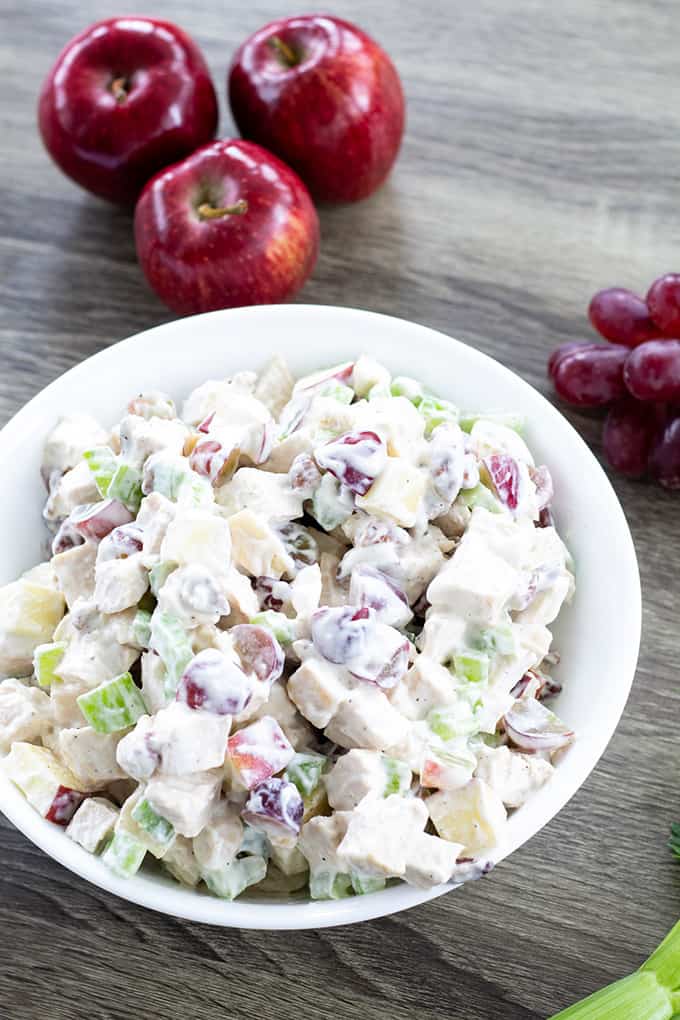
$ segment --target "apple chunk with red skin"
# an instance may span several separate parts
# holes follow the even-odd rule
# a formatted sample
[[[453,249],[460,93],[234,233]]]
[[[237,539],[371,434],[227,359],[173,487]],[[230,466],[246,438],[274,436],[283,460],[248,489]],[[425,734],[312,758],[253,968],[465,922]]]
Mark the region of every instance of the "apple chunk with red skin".
[[[64,173],[96,195],[116,203],[132,204],[147,181],[161,168],[181,159],[214,137],[218,116],[217,100],[209,72],[199,48],[186,33],[172,23],[152,18],[132,16],[107,19],[91,25],[66,45],[48,75],[41,90],[38,113],[40,131],[47,150]]]
[[[399,76],[390,58],[376,42],[350,22],[323,15],[309,15],[273,21],[248,38],[236,53],[229,72],[228,93],[233,115],[241,134],[273,151],[298,172],[316,198],[323,201],[354,201],[368,196],[383,182],[397,157],[404,128],[404,98]]]
[[[306,187],[291,169],[255,143],[239,140],[220,140],[203,147],[183,161],[159,173],[146,186],[135,209],[135,237],[139,261],[152,288],[169,307],[181,315],[237,306],[281,302],[296,293],[308,278],[317,259],[319,235],[318,217]]]

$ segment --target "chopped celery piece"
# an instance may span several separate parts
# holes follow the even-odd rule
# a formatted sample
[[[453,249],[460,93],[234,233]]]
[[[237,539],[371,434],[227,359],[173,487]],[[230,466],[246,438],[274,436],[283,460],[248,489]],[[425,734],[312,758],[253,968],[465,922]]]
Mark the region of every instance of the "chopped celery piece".
[[[349,896],[352,890],[351,878],[348,874],[326,871],[312,872],[309,879],[309,890],[311,899],[339,899]]]
[[[270,856],[271,848],[266,835],[262,832],[249,825],[244,825],[242,839],[238,854],[243,854],[262,857],[266,859]]]
[[[459,411],[453,404],[448,401],[428,395],[422,398],[417,405],[418,412],[425,418],[425,433],[428,437],[436,427],[445,423],[455,423],[458,421]]]
[[[352,512],[354,500],[341,493],[340,484],[330,473],[325,473],[322,478],[314,493],[311,509],[311,514],[322,528],[329,533],[349,518]]]
[[[111,733],[133,726],[142,714],[146,714],[146,707],[130,673],[128,672],[103,683],[78,697],[77,704],[88,723],[97,733]]]
[[[503,510],[499,501],[487,487],[480,483],[473,488],[461,490],[460,498],[465,506],[472,510],[476,507],[481,507],[493,513],[499,513]]]
[[[453,656],[453,669],[457,677],[461,678],[470,683],[481,684],[488,682],[489,672],[489,659],[487,655],[481,652],[467,651]]]
[[[356,871],[351,871],[350,877],[352,888],[357,895],[367,894],[383,890],[386,886],[386,879],[382,877],[369,876]]]
[[[479,726],[476,716],[476,707],[462,700],[450,706],[431,710],[427,718],[427,722],[431,731],[442,740],[446,742],[464,736],[469,736],[478,732]]]
[[[161,658],[166,668],[165,691],[168,698],[174,697],[181,677],[186,667],[194,655],[190,640],[178,619],[167,613],[156,610],[153,615],[151,622],[151,645]]]
[[[265,878],[267,870],[267,863],[263,856],[249,856],[236,859],[218,869],[205,871],[202,876],[206,884],[212,893],[222,898],[233,900],[248,887],[261,881]]]
[[[352,388],[335,379],[330,381],[319,389],[317,395],[334,399],[342,403],[347,405],[351,404],[355,395]]]
[[[177,563],[170,561],[162,561],[150,567],[149,576],[149,585],[152,593],[157,599],[161,588],[171,573],[177,568]]]
[[[34,672],[39,685],[43,687],[49,687],[54,683],[61,683],[61,678],[56,675],[55,671],[62,659],[67,646],[65,642],[55,642],[39,645],[35,648],[33,658]]]
[[[111,482],[117,467],[117,459],[112,449],[107,446],[98,446],[84,452],[83,457],[91,472],[100,495],[104,498],[107,496]]]
[[[110,480],[107,496],[116,499],[134,513],[138,512],[142,499],[141,474],[136,468],[129,464],[120,461],[117,466],[115,472]]]
[[[141,648],[148,649],[150,643],[151,631],[151,612],[144,609],[138,609],[132,624],[132,638],[135,644]]]
[[[131,835],[123,830],[117,830],[102,856],[102,860],[114,873],[123,878],[129,878],[139,870],[147,850]]]
[[[294,755],[287,767],[285,777],[296,786],[298,790],[303,797],[310,795],[320,784],[322,775],[328,766],[328,759],[323,755],[307,752],[301,752]]]
[[[680,922],[678,922],[658,948],[638,971],[602,989],[580,1002],[554,1015],[550,1020],[671,1020],[680,1013]]]
[[[393,396],[404,396],[417,406],[420,402],[424,395],[423,387],[416,379],[404,376],[399,376],[394,379],[391,384],[390,391]]]
[[[526,425],[526,419],[522,416],[517,414],[500,412],[461,412],[459,423],[462,430],[468,433],[471,431],[476,422],[481,420],[505,426],[512,429],[522,436]]]
[[[287,617],[282,613],[271,610],[267,610],[253,616],[250,621],[253,624],[262,626],[267,628],[271,631],[282,646],[290,646],[295,638],[295,622]]]
[[[410,788],[412,777],[411,769],[405,762],[383,755],[382,760],[386,778],[385,785],[383,792],[383,797],[387,797],[393,794],[403,794]]]
[[[489,653],[497,653],[501,655],[515,655],[517,646],[515,634],[512,624],[506,623],[492,628],[481,630],[474,643],[476,649]]]
[[[146,798],[142,798],[135,805],[131,813],[132,819],[156,841],[162,846],[169,846],[175,836],[175,829],[169,821],[157,813]]]
[[[172,501],[176,502],[179,497],[180,491],[187,478],[187,474],[191,469],[187,463],[186,467],[179,468],[173,463],[160,460],[154,465],[153,484],[154,490]]]

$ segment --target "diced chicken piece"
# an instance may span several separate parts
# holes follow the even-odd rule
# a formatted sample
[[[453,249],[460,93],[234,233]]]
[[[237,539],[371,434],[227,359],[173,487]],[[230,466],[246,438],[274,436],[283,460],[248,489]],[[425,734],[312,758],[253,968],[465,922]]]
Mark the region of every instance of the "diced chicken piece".
[[[208,821],[200,833],[194,837],[193,844],[194,855],[202,871],[216,870],[232,861],[239,850],[243,836],[243,824],[241,820],[238,807],[222,799],[214,804]]]
[[[37,645],[49,642],[64,612],[65,602],[63,594],[43,585],[23,578],[0,588],[0,677],[13,675],[24,676],[31,674],[33,653]]]
[[[97,553],[97,545],[87,542],[58,554],[53,557],[51,562],[57,577],[59,589],[63,592],[68,608],[72,608],[78,598],[88,599],[93,596],[95,587],[95,565]]]
[[[415,525],[426,487],[425,474],[419,469],[408,461],[400,458],[389,457],[386,466],[365,495],[356,497],[356,505],[370,514],[388,518],[400,526],[407,528]]]
[[[329,803],[334,809],[351,811],[367,796],[382,797],[389,793],[405,792],[394,787],[408,786],[411,779],[411,770],[400,762],[396,762],[379,752],[360,749],[352,749],[340,757],[329,773],[324,778]]]
[[[69,643],[56,671],[57,675],[67,684],[80,684],[86,688],[91,688],[127,671],[139,655],[138,649],[118,643],[114,634],[119,622],[114,615],[111,619],[115,621],[109,627],[100,614],[96,614],[90,629],[78,630]]]
[[[160,756],[155,747],[150,746],[155,716],[142,715],[132,730],[122,737],[117,746],[116,753],[116,759],[125,774],[141,782],[150,778],[156,770],[160,760]]]
[[[255,397],[264,404],[274,418],[278,418],[281,412],[290,399],[293,391],[294,379],[286,363],[280,356],[276,355],[267,365],[258,377],[254,392]]]
[[[126,773],[141,780],[152,774],[149,770],[149,762],[155,758],[157,769],[163,775],[182,776],[219,767],[224,764],[231,721],[231,716],[219,715],[199,709],[191,709],[179,702],[174,702],[156,713],[149,723],[147,716],[142,716],[134,729],[121,740],[118,749],[118,762]]]
[[[330,722],[348,695],[348,678],[345,670],[318,657],[308,657],[288,681],[287,690],[290,698],[304,717],[316,727],[322,728]]]
[[[228,523],[224,518],[204,510],[183,511],[170,522],[160,550],[161,560],[174,562],[180,565],[199,564],[209,568],[216,574],[226,573],[230,565],[231,553],[231,536]]]
[[[182,417],[189,425],[198,425],[212,414],[223,424],[236,425],[263,424],[271,420],[271,415],[265,404],[253,395],[256,378],[255,373],[244,372],[236,374],[232,379],[220,380],[208,380],[192,392],[183,405]]]
[[[143,553],[136,553],[125,558],[115,559],[98,559],[95,569],[95,585],[94,600],[99,611],[106,614],[118,613],[137,604],[148,589],[149,581],[148,570],[144,567]]]
[[[83,725],[85,720],[76,699],[82,694],[87,692],[94,685],[86,681],[76,680],[72,682],[63,682],[52,685],[50,696],[51,707],[55,724],[60,727],[70,727],[77,728]]]
[[[352,376],[352,386],[358,398],[365,398],[374,386],[389,387],[391,380],[391,376],[388,370],[374,359],[366,355],[362,355],[354,364]]]
[[[506,813],[501,797],[485,781],[474,777],[467,785],[455,790],[441,791],[430,796],[425,802],[433,823],[441,837],[455,843],[462,843],[464,847],[463,856],[476,856],[480,851],[492,849],[498,845],[505,829]]]
[[[401,682],[389,692],[389,698],[393,706],[408,719],[415,720],[425,719],[431,710],[454,702],[456,698],[454,680],[450,671],[430,656],[423,654],[418,657]]]
[[[182,884],[192,888],[196,886],[201,878],[200,869],[193,851],[193,841],[178,834],[163,858],[163,865],[175,879]]]
[[[165,665],[159,655],[154,652],[144,652],[141,659],[142,696],[149,713],[154,714],[164,707],[167,699],[165,691],[166,671]]]
[[[68,728],[60,730],[57,743],[59,757],[78,779],[85,790],[99,790],[114,780],[126,778],[126,774],[117,763],[116,750],[121,737],[120,733],[99,733],[87,725],[79,728]]]
[[[428,888],[449,881],[455,868],[457,860],[462,854],[463,846],[426,833],[418,833],[410,844],[404,877],[406,882],[420,888]]]
[[[267,716],[272,716],[278,722],[286,737],[295,750],[300,750],[311,745],[314,740],[314,732],[295,706],[282,683],[275,683],[272,687],[268,698],[249,719],[255,720]]]
[[[232,541],[232,558],[235,565],[253,577],[271,577],[279,579],[284,575],[291,577],[295,575],[295,565],[280,537],[276,534],[263,517],[258,517],[250,510],[244,509],[228,518]]]
[[[231,480],[217,489],[215,495],[216,501],[223,509],[225,515],[232,516],[246,509],[268,521],[290,521],[302,515],[303,497],[291,488],[287,474],[277,474],[262,471],[256,468],[243,467],[238,469]]]
[[[188,837],[195,837],[207,823],[210,817],[213,805],[218,798],[223,778],[222,768],[183,776],[174,776],[164,775],[153,778],[146,787],[146,797],[155,811],[170,822],[179,834]]]
[[[59,478],[52,488],[44,509],[45,520],[54,522],[66,518],[78,506],[98,501],[101,497],[88,464],[83,460]]]
[[[152,492],[142,500],[136,522],[143,532],[143,551],[146,563],[150,565],[155,558],[160,556],[161,548],[169,525],[177,513],[177,505],[159,492]]]
[[[542,787],[552,776],[554,768],[548,761],[538,755],[525,754],[510,750],[506,745],[496,748],[484,748],[479,755],[475,776],[486,783],[501,799],[507,808],[519,808],[534,792]]]
[[[340,844],[346,833],[351,813],[338,811],[330,816],[318,816],[311,819],[303,825],[299,839],[298,848],[306,859],[312,872],[319,873],[327,872],[331,874],[341,872],[343,867],[338,858],[337,852]]]
[[[83,453],[89,448],[108,444],[109,435],[94,418],[87,415],[75,415],[61,418],[49,434],[44,445],[42,461],[42,469],[43,477],[48,478],[53,471],[61,474],[75,467],[82,459]]]
[[[298,847],[281,847],[272,845],[270,858],[274,865],[286,876],[298,875],[308,871],[308,862]]]
[[[398,744],[405,739],[409,725],[407,720],[393,707],[384,693],[373,685],[365,684],[354,688],[339,706],[325,730],[326,737],[346,748],[365,748],[377,750],[384,750]]]
[[[428,819],[428,812],[424,802],[416,797],[406,798],[396,795],[381,799],[371,796],[365,798],[351,814],[346,833],[337,850],[338,859],[345,864],[344,871],[356,870],[363,875],[389,877],[403,877],[411,856],[410,849],[416,835],[424,829]]]
[[[90,853],[94,854],[103,843],[113,832],[119,813],[116,807],[107,799],[100,797],[89,797],[79,806],[68,825],[66,835]]]
[[[51,709],[50,700],[46,693],[17,679],[10,678],[0,682],[0,753],[6,753],[15,741],[33,741],[43,736],[51,725]]]
[[[426,590],[430,583],[444,565],[444,558],[434,529],[430,529],[427,533],[398,548],[398,556],[399,568],[396,575],[399,579],[410,604],[414,604]]]
[[[141,470],[148,457],[155,453],[164,452],[181,456],[189,431],[184,423],[178,419],[172,420],[155,417],[148,419],[135,415],[127,415],[120,423],[121,456],[123,460]]]

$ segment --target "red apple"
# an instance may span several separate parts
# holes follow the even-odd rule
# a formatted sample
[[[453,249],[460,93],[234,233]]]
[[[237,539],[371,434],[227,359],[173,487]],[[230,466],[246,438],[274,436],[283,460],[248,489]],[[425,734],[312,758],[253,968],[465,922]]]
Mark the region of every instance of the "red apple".
[[[241,134],[272,150],[298,172],[317,199],[328,201],[353,201],[370,195],[384,180],[396,159],[404,129],[404,98],[398,73],[387,54],[376,42],[351,23],[330,16],[311,15],[273,21],[247,39],[236,54],[229,73],[228,90],[233,115]]]
[[[132,16],[107,19],[91,26],[67,43],[47,77],[39,99],[39,127],[48,152],[63,171],[83,187],[104,199],[123,204],[133,203],[147,180],[163,167],[177,161],[214,137],[218,116],[217,98],[204,59],[196,44],[176,25],[152,18]]]
[[[240,140],[219,140],[203,147],[184,160],[160,172],[146,186],[135,209],[135,234],[138,257],[149,283],[163,301],[175,311],[184,314],[245,305],[281,302],[299,290],[310,274],[317,258],[319,234],[318,218],[307,189],[295,173],[280,160],[254,143]]]

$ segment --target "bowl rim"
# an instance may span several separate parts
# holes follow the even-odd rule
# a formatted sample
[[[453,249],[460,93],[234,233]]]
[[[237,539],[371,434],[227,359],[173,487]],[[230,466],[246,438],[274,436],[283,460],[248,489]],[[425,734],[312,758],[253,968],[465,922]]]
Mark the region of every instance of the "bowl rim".
[[[546,788],[533,796],[532,801],[542,800],[537,822],[525,836],[509,839],[493,857],[497,863],[526,842],[548,823],[582,786],[609,744],[625,707],[635,675],[641,635],[642,613],[640,578],[632,537],[621,505],[606,474],[584,440],[553,404],[521,376],[485,353],[434,328],[397,317],[360,309],[330,305],[293,304],[289,305],[265,305],[217,311],[171,320],[134,334],[99,351],[67,370],[34,395],[0,430],[0,460],[12,452],[18,452],[25,437],[25,427],[43,402],[63,387],[95,372],[106,373],[107,362],[113,363],[133,345],[153,345],[161,334],[179,333],[209,320],[305,317],[371,321],[394,331],[397,346],[400,337],[413,343],[419,333],[425,343],[444,349],[451,360],[459,350],[482,370],[486,367],[521,389],[525,388],[539,412],[588,460],[601,488],[599,495],[607,504],[608,531],[620,565],[624,564],[628,584],[625,625],[622,629],[626,665],[609,709],[607,726],[590,741],[590,755],[574,769],[559,768]],[[399,883],[377,893],[333,901],[240,899],[230,902],[181,886],[170,879],[141,873],[128,880],[116,877],[99,859],[65,837],[62,829],[51,825],[38,815],[8,779],[0,773],[1,809],[10,822],[42,850],[77,875],[123,899],[166,914],[213,925],[268,930],[288,930],[337,926],[389,915],[436,898],[455,887],[449,884],[424,890]],[[540,796],[548,790],[551,798]]]

